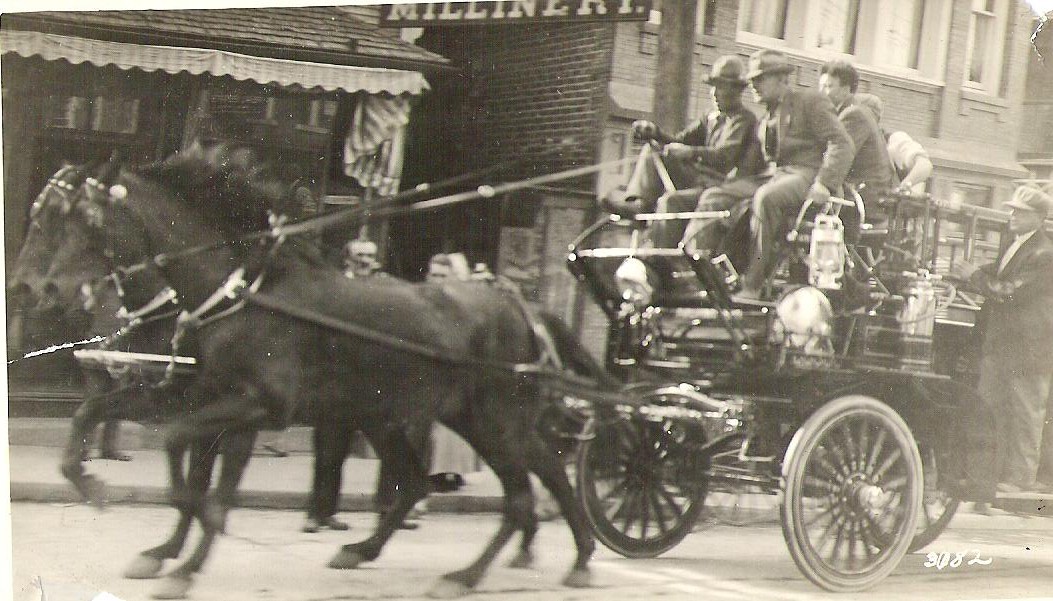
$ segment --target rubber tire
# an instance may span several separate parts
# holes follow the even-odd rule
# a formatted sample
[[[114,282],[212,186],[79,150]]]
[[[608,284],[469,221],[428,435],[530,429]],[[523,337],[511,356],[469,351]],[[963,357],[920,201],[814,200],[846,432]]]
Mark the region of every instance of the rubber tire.
[[[822,406],[812,414],[795,434],[787,450],[783,467],[783,500],[779,511],[783,534],[792,558],[803,575],[819,587],[834,592],[853,592],[865,590],[876,585],[890,574],[906,554],[914,538],[918,515],[921,510],[923,478],[921,461],[916,442],[907,424],[892,408],[876,399],[860,395],[852,395],[836,399]],[[800,507],[806,468],[813,452],[826,435],[847,418],[862,416],[876,419],[883,427],[906,461],[905,472],[906,517],[899,525],[889,544],[881,545],[876,563],[868,569],[855,574],[839,571],[836,567],[827,565],[812,547],[804,527],[805,517]]]
[[[958,509],[961,501],[958,498],[950,497],[942,512],[935,520],[932,520],[929,526],[917,531],[908,548],[908,553],[912,553],[921,549],[927,546],[933,542],[945,531]],[[929,507],[923,504],[922,511],[929,515]],[[919,516],[919,524],[921,524],[921,520]]]
[[[665,422],[654,422],[633,418],[612,421],[598,427],[595,437],[582,443],[577,458],[576,480],[579,501],[595,536],[603,544],[620,555],[631,558],[651,558],[659,556],[676,546],[692,531],[704,508],[705,484],[688,499],[689,503],[683,513],[668,530],[659,536],[642,538],[628,534],[610,519],[602,506],[597,494],[595,469],[606,460],[613,445],[606,444],[610,428],[632,428],[638,432],[644,427],[661,428]],[[674,471],[684,467],[673,465]]]
[[[919,514],[918,528],[907,553],[912,553],[934,542],[946,529],[957,511],[961,501],[955,497],[948,497],[946,503],[937,517],[933,511],[934,507],[925,504],[923,499],[922,510]],[[938,465],[935,457],[932,457],[932,466],[936,473],[930,473],[923,459],[923,474],[925,479],[935,478],[939,487],[940,474]],[[924,451],[920,449],[920,454],[925,455]]]

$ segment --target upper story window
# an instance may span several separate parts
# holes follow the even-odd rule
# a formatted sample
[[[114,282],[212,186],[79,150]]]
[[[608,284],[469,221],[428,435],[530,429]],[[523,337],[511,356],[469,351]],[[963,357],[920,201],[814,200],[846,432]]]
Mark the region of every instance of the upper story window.
[[[899,75],[939,79],[942,75],[949,35],[951,0],[743,0],[740,6],[738,39],[758,45],[798,50],[821,60],[841,58],[860,64],[882,67]]]
[[[818,26],[814,39],[814,47],[821,49],[827,49],[834,52],[852,55],[856,54],[857,30],[859,26],[860,8],[860,0],[834,0],[820,3],[818,10]]]
[[[965,86],[995,95],[999,92],[1003,67],[1002,62],[1005,45],[1005,34],[1008,20],[1007,16],[1009,5],[1008,0],[972,0],[972,8],[970,21],[969,40],[966,53]]]
[[[783,40],[786,36],[786,26],[787,10],[790,0],[747,0],[740,5],[740,24],[739,29],[753,34],[770,38]]]

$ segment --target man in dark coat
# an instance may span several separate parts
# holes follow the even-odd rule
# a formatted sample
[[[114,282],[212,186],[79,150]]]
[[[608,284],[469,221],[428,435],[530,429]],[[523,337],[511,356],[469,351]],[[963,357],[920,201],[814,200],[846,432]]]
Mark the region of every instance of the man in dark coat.
[[[654,151],[649,143],[644,145],[626,188],[609,193],[601,204],[610,211],[624,215],[650,211],[667,212],[694,211],[703,190],[760,172],[763,168],[757,149],[756,116],[742,104],[742,92],[748,82],[743,77],[745,69],[739,58],[729,55],[718,58],[714,63],[709,76],[704,81],[711,86],[715,109],[677,134],[669,136],[651,121],[641,120],[633,123],[633,132],[638,139],[657,142],[662,145],[661,156],[676,192],[667,190],[655,165]],[[648,235],[656,247],[675,247],[680,241],[687,223],[682,220],[654,222]]]
[[[873,112],[856,101],[855,96],[858,88],[859,76],[853,65],[844,61],[832,61],[823,65],[820,70],[819,89],[833,104],[840,120],[855,145],[855,155],[846,177],[846,182],[858,188],[866,206],[875,206],[878,199],[892,187],[893,171],[886,143]]]
[[[1028,184],[1020,186],[1005,206],[1011,210],[1009,230],[1013,237],[996,262],[977,268],[965,262],[956,263],[954,274],[965,280],[971,289],[984,295],[985,301],[979,318],[984,336],[978,389],[982,397],[997,413],[997,427],[1002,445],[998,491],[1015,492],[1035,488],[1045,416],[1053,374],[1050,364],[1053,351],[1053,244],[1042,228],[1050,210],[1051,200],[1049,193],[1036,186]]]
[[[751,56],[748,78],[757,100],[766,106],[767,111],[759,126],[759,137],[766,162],[775,163],[774,176],[753,195],[751,230],[753,238],[749,267],[743,277],[742,297],[759,298],[763,285],[776,266],[778,244],[786,232],[789,220],[808,198],[820,203],[829,200],[832,191],[839,190],[852,163],[855,152],[853,142],[839,120],[829,99],[818,92],[791,89],[788,75],[794,70],[783,53],[773,50],[761,50]]]

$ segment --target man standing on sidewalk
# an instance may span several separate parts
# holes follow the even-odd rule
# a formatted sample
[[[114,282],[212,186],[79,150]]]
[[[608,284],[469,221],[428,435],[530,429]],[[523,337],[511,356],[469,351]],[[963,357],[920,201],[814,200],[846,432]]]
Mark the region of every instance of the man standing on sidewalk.
[[[1010,493],[1036,489],[1043,429],[1053,374],[1050,364],[1053,350],[1053,243],[1042,229],[1053,202],[1048,192],[1035,185],[1026,184],[1017,188],[1011,200],[1003,205],[1010,210],[1009,230],[1013,238],[996,262],[978,268],[966,262],[956,262],[953,273],[971,289],[986,297],[977,323],[982,327],[983,339],[979,386],[980,395],[992,408],[997,416],[998,437],[1002,446],[998,492]]]

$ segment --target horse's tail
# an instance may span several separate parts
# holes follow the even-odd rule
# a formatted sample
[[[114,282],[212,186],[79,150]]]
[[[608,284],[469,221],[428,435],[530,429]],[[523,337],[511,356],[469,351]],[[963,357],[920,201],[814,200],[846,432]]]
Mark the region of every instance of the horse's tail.
[[[596,380],[599,385],[615,388],[621,384],[616,378],[604,369],[588,350],[584,348],[578,339],[562,319],[552,313],[541,311],[536,315],[549,334],[563,363],[565,368],[580,376]]]

